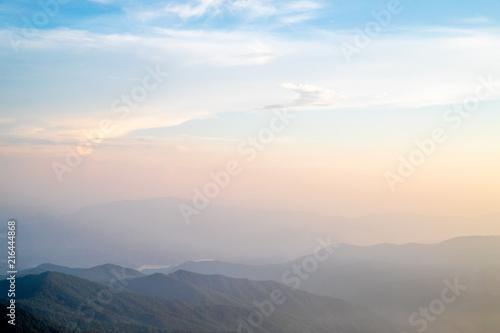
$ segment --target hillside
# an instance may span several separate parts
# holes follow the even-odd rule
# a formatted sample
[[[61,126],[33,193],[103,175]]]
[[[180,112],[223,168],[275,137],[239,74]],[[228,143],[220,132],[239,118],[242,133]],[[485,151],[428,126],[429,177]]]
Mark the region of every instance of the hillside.
[[[298,291],[294,292],[274,282],[266,284],[220,277],[208,277],[185,272],[181,272],[170,278],[186,280],[186,289],[180,292],[176,298],[146,296],[123,291],[114,294],[103,305],[97,301],[97,295],[103,296],[104,287],[99,284],[72,276],[54,272],[48,272],[38,275],[30,275],[17,279],[19,293],[16,295],[19,306],[28,311],[60,325],[75,323],[82,330],[95,330],[101,332],[141,332],[154,328],[162,332],[234,332],[238,325],[238,318],[246,318],[257,309],[251,302],[269,300],[271,288],[281,288],[286,301],[281,305],[277,305],[271,316],[265,318],[261,327],[255,328],[255,332],[289,333],[314,332],[325,333],[334,331],[341,333],[387,332],[394,329],[381,317],[363,308],[342,301]],[[201,305],[195,300],[190,299],[189,295],[194,293],[193,288],[197,292],[205,290],[205,304]],[[216,298],[207,289],[210,286],[218,288],[215,292],[228,297],[229,301]],[[160,290],[169,284],[164,281],[154,286]],[[7,286],[7,281],[0,281],[0,289],[4,290]],[[95,304],[89,308],[88,300],[94,300]],[[125,283],[134,284],[134,279]],[[158,278],[158,275],[147,278]]]
[[[500,287],[491,281],[500,281],[500,268],[497,263],[500,252],[500,236],[484,236],[482,237],[460,237],[436,244],[409,244],[403,245],[383,244],[365,247],[344,244],[337,248],[327,260],[320,263],[318,270],[307,279],[301,282],[300,288],[305,291],[346,300],[366,307],[401,325],[408,326],[409,316],[418,309],[439,297],[445,285],[445,281],[458,281],[469,288],[457,301],[447,308],[446,314],[441,317],[439,323],[429,328],[428,332],[445,332],[449,328],[452,332],[460,330],[470,333],[475,332],[468,322],[473,322],[485,328],[485,332],[493,333],[500,324],[497,314],[500,310]],[[283,274],[294,265],[301,265],[306,256],[285,264],[257,266],[215,262],[185,263],[174,268],[191,270],[198,273],[220,274],[237,278],[249,278],[262,281],[269,280],[286,283]]]
[[[16,325],[14,326],[7,322],[11,319],[7,317],[8,310],[6,305],[0,303],[0,332],[7,333],[55,333],[63,333],[70,332],[62,326],[56,324],[40,316],[31,313],[23,309],[16,309]]]

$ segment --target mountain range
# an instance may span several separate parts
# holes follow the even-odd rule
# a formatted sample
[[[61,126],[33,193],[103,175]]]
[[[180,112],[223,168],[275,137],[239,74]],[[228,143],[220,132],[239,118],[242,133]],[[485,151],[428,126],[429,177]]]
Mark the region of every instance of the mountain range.
[[[320,263],[316,271],[300,281],[300,288],[309,292],[343,299],[366,307],[380,314],[401,326],[411,328],[409,318],[418,309],[440,297],[442,290],[449,284],[465,285],[467,289],[447,310],[436,323],[428,328],[426,332],[455,332],[460,330],[452,324],[462,322],[461,330],[474,324],[483,327],[484,332],[494,332],[500,325],[500,286],[491,282],[500,280],[500,265],[498,261],[500,253],[500,236],[474,236],[456,238],[436,244],[407,244],[403,245],[385,244],[364,247],[344,244],[337,246],[331,255],[324,261]],[[220,274],[236,278],[248,278],[261,281],[272,280],[283,283],[291,281],[290,274],[286,275],[294,266],[303,267],[309,255],[283,264],[265,265],[246,265],[215,261],[189,262],[169,268],[143,271],[150,274],[156,272],[171,273],[177,270],[187,270],[202,274]]]
[[[16,306],[33,318],[44,318],[42,323],[34,323],[30,325],[62,327],[69,331],[90,332],[180,332],[188,333],[214,332],[260,332],[264,333],[335,332],[343,333],[384,332],[395,332],[397,328],[382,317],[364,308],[345,301],[292,289],[275,282],[260,282],[213,275],[202,275],[184,271],[179,271],[169,275],[155,274],[105,285],[58,272],[47,272],[27,275],[17,279]],[[9,282],[4,280],[0,282],[0,290],[8,289]],[[7,299],[0,299],[0,303],[6,304]]]
[[[218,261],[193,261],[163,269],[140,271],[110,264],[87,268],[70,268],[46,263],[18,273],[19,305],[32,318],[44,318],[43,326],[77,324],[80,329],[101,331],[126,330],[132,332],[146,329],[160,332],[179,329],[210,332],[234,332],[234,323],[243,323],[256,332],[375,332],[379,329],[386,332],[397,332],[400,328],[412,333],[423,328],[421,309],[431,308],[447,297],[452,299],[437,319],[425,322],[427,333],[452,332],[476,333],[479,326],[484,333],[496,333],[500,324],[500,265],[497,258],[500,253],[500,236],[477,236],[456,238],[436,244],[410,244],[402,245],[384,244],[363,247],[343,244],[321,249],[323,258],[314,269],[310,269],[311,258],[316,258],[314,253],[285,263],[261,265],[238,264]],[[276,309],[259,327],[248,326],[248,316],[263,309]],[[101,312],[84,307],[83,314],[77,315],[79,305],[101,297],[106,304],[106,295],[115,306],[96,306]],[[148,302],[158,309],[139,313],[148,318],[145,322],[131,313],[136,306],[149,307]],[[269,303],[275,290],[280,290],[287,301],[282,304]],[[91,325],[84,320],[89,311],[96,312]],[[0,282],[0,288],[7,288],[7,280]],[[260,319],[255,313],[253,319]],[[165,327],[167,321],[171,326]]]
[[[178,208],[180,204],[190,205],[192,201],[176,198],[158,198],[143,200],[122,201],[86,207],[72,213],[60,214],[50,214],[39,210],[29,209],[18,210],[6,207],[0,208],[0,219],[5,220],[16,217],[18,221],[18,245],[24,250],[19,253],[18,261],[22,268],[28,268],[47,262],[55,263],[65,266],[89,267],[108,262],[127,267],[179,265],[186,261],[205,259],[247,264],[269,264],[284,263],[312,252],[317,245],[317,239],[330,237],[333,243],[355,244],[365,246],[383,243],[401,244],[414,243],[428,244],[441,242],[458,236],[500,234],[499,214],[469,218],[404,214],[377,214],[353,218],[320,215],[312,212],[268,210],[224,206],[212,203],[188,225],[183,219]],[[0,234],[0,243],[5,242],[6,233]],[[0,259],[0,270],[4,269],[5,261]]]

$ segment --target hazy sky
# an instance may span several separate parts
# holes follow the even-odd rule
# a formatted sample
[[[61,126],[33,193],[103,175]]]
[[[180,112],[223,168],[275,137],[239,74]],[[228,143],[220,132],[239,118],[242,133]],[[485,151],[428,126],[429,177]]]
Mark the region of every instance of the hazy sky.
[[[356,216],[377,212],[410,212],[426,214],[479,215],[499,211],[500,165],[500,61],[500,4],[497,0],[468,2],[419,0],[415,1],[281,1],[249,0],[137,1],[133,0],[47,1],[40,4],[35,1],[7,1],[0,4],[0,196],[4,205],[33,205],[76,208],[84,205],[118,200],[170,196],[192,199],[195,188],[202,189],[211,180],[209,173],[224,170],[228,161],[237,160],[242,170],[212,202],[242,206],[314,210],[331,214]],[[248,140],[270,126],[272,119],[286,111],[293,119],[266,144],[258,143],[253,161],[239,149],[252,147]],[[416,140],[428,140],[435,135],[438,139],[408,177],[398,173],[401,158],[418,157]],[[65,161],[69,150],[82,152],[81,161]],[[101,141],[89,139],[99,128],[108,130]],[[401,178],[389,185],[388,172]],[[92,151],[77,147],[85,142]]]

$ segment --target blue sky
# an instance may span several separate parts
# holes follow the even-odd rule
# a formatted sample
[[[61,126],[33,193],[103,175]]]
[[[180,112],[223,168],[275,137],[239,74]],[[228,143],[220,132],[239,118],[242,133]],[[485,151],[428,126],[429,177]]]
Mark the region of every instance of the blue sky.
[[[443,125],[443,115],[449,107],[473,93],[480,77],[500,77],[500,30],[498,16],[500,5],[498,1],[459,1],[401,0],[399,13],[391,14],[388,23],[370,37],[370,43],[347,61],[341,47],[345,43],[354,45],[358,32],[375,21],[373,13],[387,12],[391,1],[266,1],[262,0],[124,1],[117,0],[75,1],[48,6],[49,16],[37,1],[7,1],[0,4],[0,142],[1,172],[15,174],[6,181],[4,197],[14,203],[32,200],[26,193],[50,192],[44,204],[51,205],[78,199],[87,202],[169,195],[187,197],[213,167],[224,163],[235,151],[239,141],[259,130],[278,109],[295,112],[300,120],[283,133],[262,157],[264,163],[244,183],[264,185],[281,163],[316,173],[318,178],[293,192],[283,202],[298,202],[303,192],[310,202],[302,204],[307,210],[325,206],[320,197],[341,197],[349,188],[334,182],[346,178],[359,179],[354,188],[367,188],[363,212],[409,210],[417,196],[422,202],[414,210],[428,212],[452,210],[453,204],[441,209],[433,207],[436,198],[425,193],[425,187],[438,179],[465,154],[474,154],[478,164],[497,165],[491,159],[499,150],[495,124],[499,122],[499,94],[495,93],[481,104],[481,110],[443,151],[444,161],[437,158],[425,168],[431,175],[407,186],[408,192],[396,200],[389,194],[378,202],[369,198],[386,191],[382,174],[395,165],[398,155],[411,151],[414,140],[426,136],[432,128]],[[51,162],[64,160],[67,148],[85,140],[84,132],[94,129],[104,117],[114,120],[115,129],[106,139],[62,185],[58,183],[50,168]],[[150,68],[169,74],[125,119],[118,119],[112,110],[113,101],[138,87]],[[118,168],[140,176],[146,162],[137,162],[142,158],[153,166],[148,172],[163,184],[123,189],[110,175]],[[467,185],[478,191],[489,192],[499,183],[496,179],[489,184]],[[463,212],[487,212],[497,203],[490,200],[488,205],[477,205]],[[241,204],[252,199],[236,189],[232,203]],[[295,178],[285,172],[276,182],[289,182]],[[357,194],[353,191],[347,207],[356,207]],[[26,29],[42,19],[35,30],[25,37]],[[352,172],[328,174],[329,170],[348,170],[350,165]],[[456,169],[466,173],[472,167],[464,165]],[[355,208],[346,208],[344,214],[356,214]],[[124,164],[128,153],[136,161]]]
[[[109,33],[139,33],[152,27],[227,30],[243,28],[264,29],[284,33],[294,33],[294,29],[350,29],[354,26],[363,24],[370,19],[371,10],[377,11],[386,8],[389,0],[317,1],[304,0],[300,1],[257,1],[253,0],[233,1],[110,1],[68,1],[60,4],[60,12],[42,29],[67,28]],[[445,0],[438,1],[422,0],[401,0],[401,6],[405,9],[397,16],[398,26],[437,26],[497,25],[498,21],[495,14],[500,8],[498,1],[486,0],[472,2]],[[36,1],[7,1],[2,4],[1,27],[24,27],[23,17],[29,18],[41,8]]]

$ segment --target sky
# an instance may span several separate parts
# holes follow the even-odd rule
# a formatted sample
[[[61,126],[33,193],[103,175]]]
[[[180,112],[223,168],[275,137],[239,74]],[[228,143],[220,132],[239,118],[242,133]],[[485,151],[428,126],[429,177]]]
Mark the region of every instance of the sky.
[[[191,1],[77,0],[8,1],[0,3],[0,198],[4,206],[36,206],[67,210],[111,201],[172,196],[190,200],[214,180],[211,175],[226,171],[229,161],[237,161],[240,169],[210,202],[245,207],[315,211],[332,215],[355,216],[384,212],[463,216],[478,216],[499,212],[500,122],[500,26],[498,1],[459,2],[450,0],[350,1],[195,0]]]

